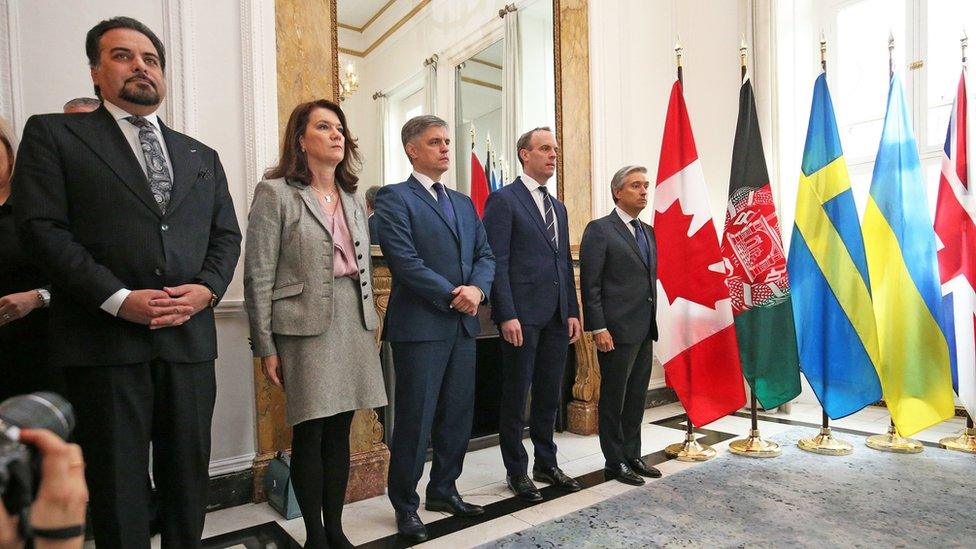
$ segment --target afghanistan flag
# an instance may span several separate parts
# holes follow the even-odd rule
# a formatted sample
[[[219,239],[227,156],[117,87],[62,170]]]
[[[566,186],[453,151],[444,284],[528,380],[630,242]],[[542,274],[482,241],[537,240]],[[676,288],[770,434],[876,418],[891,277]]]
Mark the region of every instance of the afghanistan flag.
[[[658,290],[657,319],[659,338],[655,350],[664,367],[666,384],[674,389],[694,426],[700,427],[736,411],[746,403],[732,311],[720,247],[707,196],[707,190],[680,82],[673,85],[666,118],[654,200],[655,217],[654,222],[658,256]]]
[[[948,343],[941,325],[943,314],[935,245],[935,233],[927,204],[918,155],[902,84],[895,74],[890,81],[887,110],[862,227],[879,342],[880,364],[879,374],[885,399],[898,434],[909,436],[954,416],[954,408]]]
[[[774,408],[796,397],[801,391],[796,341],[786,259],[766,166],[751,81],[746,77],[740,89],[739,110],[734,144],[722,249],[727,273],[726,283],[730,294],[742,370],[762,408]]]

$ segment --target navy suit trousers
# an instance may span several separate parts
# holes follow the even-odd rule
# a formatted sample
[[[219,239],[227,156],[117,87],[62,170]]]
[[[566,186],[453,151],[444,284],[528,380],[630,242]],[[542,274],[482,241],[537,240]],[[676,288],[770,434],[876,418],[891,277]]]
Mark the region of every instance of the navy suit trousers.
[[[553,440],[553,433],[560,400],[562,382],[569,346],[568,326],[562,322],[557,308],[551,320],[543,326],[522,325],[523,343],[522,347],[515,347],[502,339],[503,373],[499,419],[500,448],[508,475],[522,475],[527,473],[528,455],[522,443],[522,435],[525,423],[524,414],[527,400],[531,388],[530,434],[534,447],[535,464],[541,467],[552,467],[557,465],[555,444]]]
[[[395,405],[388,487],[390,501],[397,512],[415,512],[421,503],[415,488],[422,475],[429,442],[433,449],[433,461],[426,498],[444,499],[459,494],[454,483],[460,475],[472,428],[475,394],[476,343],[474,338],[467,336],[459,320],[454,337],[440,341],[416,342],[391,342],[395,374]]]

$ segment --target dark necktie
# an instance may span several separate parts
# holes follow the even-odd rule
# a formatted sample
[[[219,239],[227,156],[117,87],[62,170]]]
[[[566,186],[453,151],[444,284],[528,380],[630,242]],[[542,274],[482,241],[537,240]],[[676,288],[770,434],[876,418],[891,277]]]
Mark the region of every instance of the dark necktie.
[[[544,217],[549,237],[554,248],[558,247],[557,244],[555,228],[555,219],[551,199],[546,186],[540,185],[537,189],[542,193],[543,197]]]
[[[643,260],[646,266],[650,266],[650,254],[649,245],[641,223],[636,219],[630,221],[630,224],[634,227],[637,244]]]
[[[440,182],[434,182],[433,187],[437,195],[437,202],[444,216],[447,220],[452,230],[456,232],[457,228],[455,212],[444,187]]]
[[[150,189],[159,208],[164,214],[169,201],[172,188],[172,180],[166,163],[161,144],[150,123],[147,119],[141,116],[130,116],[125,119],[139,128],[139,141],[144,156]]]

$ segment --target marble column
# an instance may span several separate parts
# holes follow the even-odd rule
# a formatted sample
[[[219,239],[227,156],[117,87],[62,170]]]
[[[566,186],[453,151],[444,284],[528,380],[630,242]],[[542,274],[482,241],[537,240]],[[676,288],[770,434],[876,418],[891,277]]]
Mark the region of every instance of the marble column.
[[[553,0],[557,120],[556,124],[561,146],[561,157],[558,164],[559,196],[568,209],[570,238],[572,242],[579,243],[586,224],[592,219],[590,117],[589,92],[588,0]],[[591,435],[597,433],[600,374],[592,333],[586,331],[575,345],[576,368],[572,402],[568,405],[568,430],[576,434]],[[573,244],[574,261],[578,263],[578,244]],[[579,284],[577,271],[577,289]]]
[[[323,98],[338,100],[338,76],[336,0],[275,0],[279,119],[279,135],[283,132],[292,109],[301,102]],[[383,429],[374,410],[358,410],[354,416],[350,438],[350,477],[346,497],[347,503],[384,494],[389,463],[389,451],[383,442]],[[261,371],[259,360],[255,360],[254,367],[257,420],[257,454],[254,465],[255,501],[267,499],[263,487],[263,476],[268,463],[278,451],[288,449],[291,443],[291,431],[285,423],[284,393],[270,384]],[[377,308],[381,300],[377,297]]]

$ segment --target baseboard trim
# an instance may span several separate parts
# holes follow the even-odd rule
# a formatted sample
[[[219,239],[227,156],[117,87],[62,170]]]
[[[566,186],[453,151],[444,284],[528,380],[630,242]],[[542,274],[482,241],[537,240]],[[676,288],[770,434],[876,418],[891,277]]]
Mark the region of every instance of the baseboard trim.
[[[646,393],[644,405],[645,409],[650,408],[657,407],[673,403],[679,401],[674,391],[670,388],[664,385],[662,380],[661,386],[648,389]]]

